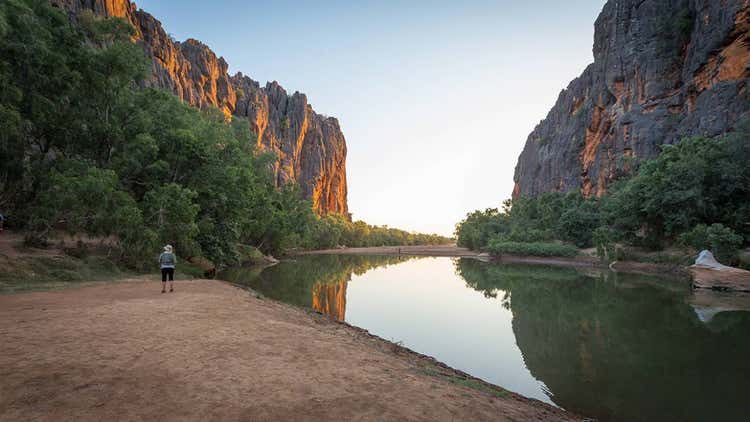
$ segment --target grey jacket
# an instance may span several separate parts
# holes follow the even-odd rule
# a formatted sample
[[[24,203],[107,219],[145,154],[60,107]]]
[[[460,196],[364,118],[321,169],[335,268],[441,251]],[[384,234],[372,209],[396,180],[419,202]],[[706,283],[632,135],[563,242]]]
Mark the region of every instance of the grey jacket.
[[[172,253],[168,252],[164,252],[160,254],[158,261],[160,265],[161,268],[175,268],[176,260],[176,256]]]

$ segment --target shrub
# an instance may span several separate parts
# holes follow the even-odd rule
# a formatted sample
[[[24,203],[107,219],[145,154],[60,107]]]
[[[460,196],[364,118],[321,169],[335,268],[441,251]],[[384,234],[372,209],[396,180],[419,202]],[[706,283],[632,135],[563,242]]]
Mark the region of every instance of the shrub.
[[[541,230],[530,228],[526,229],[520,228],[514,228],[506,238],[509,241],[526,243],[548,241],[554,239],[554,235],[551,230]]]
[[[490,238],[497,235],[506,233],[509,228],[507,215],[503,214],[496,208],[489,208],[483,211],[478,210],[468,214],[465,219],[458,223],[456,226],[455,234],[458,246],[465,247],[474,250],[479,250],[487,246]]]
[[[551,243],[535,242],[531,243],[513,242],[505,241],[501,239],[494,239],[490,241],[487,249],[492,255],[509,254],[539,256],[551,256],[572,257],[578,255],[578,250],[574,246],[556,243]]]
[[[741,251],[738,254],[738,258],[739,262],[738,265],[739,267],[746,270],[750,270],[750,249],[745,249],[747,250]]]
[[[592,243],[592,232],[600,223],[600,217],[595,205],[592,201],[580,202],[577,207],[568,209],[562,213],[557,224],[561,240],[571,242],[580,247],[589,247]]]
[[[733,230],[721,224],[714,224],[707,226],[703,224],[699,224],[690,231],[680,235],[679,240],[683,245],[691,247],[697,250],[710,249],[719,261],[729,263],[735,263],[738,251],[742,245],[743,241],[743,237],[734,232]]]
[[[76,246],[70,247],[63,247],[63,250],[66,255],[77,258],[82,259],[86,258],[88,256],[89,252],[87,245],[82,241],[78,240],[75,245]]]
[[[265,258],[264,254],[256,248],[248,245],[238,245],[238,249],[240,253],[240,264],[247,264],[256,265],[264,263]]]
[[[592,238],[597,250],[597,256],[604,261],[610,261],[615,255],[615,250],[613,241],[614,237],[613,231],[608,227],[599,227],[593,231]]]

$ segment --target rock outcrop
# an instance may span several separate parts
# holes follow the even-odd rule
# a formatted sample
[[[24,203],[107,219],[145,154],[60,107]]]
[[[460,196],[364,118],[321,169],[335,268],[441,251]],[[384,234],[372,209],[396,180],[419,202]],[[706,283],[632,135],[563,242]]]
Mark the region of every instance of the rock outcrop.
[[[186,102],[197,107],[217,107],[227,115],[247,119],[251,130],[257,135],[257,143],[260,150],[272,152],[278,157],[273,168],[277,186],[291,181],[298,183],[305,197],[311,200],[315,209],[323,213],[337,213],[347,215],[346,142],[337,120],[315,113],[304,94],[296,92],[290,96],[276,81],[262,87],[255,81],[240,73],[230,77],[227,63],[207,46],[194,39],[178,42],[172,39],[163,28],[160,22],[128,0],[50,0],[52,4],[62,8],[73,15],[89,10],[100,16],[124,18],[133,24],[137,32],[135,39],[152,60],[152,71],[146,85],[170,90]]]
[[[543,192],[580,190],[585,196],[604,195],[611,180],[632,172],[638,162],[657,156],[661,144],[671,144],[689,135],[716,136],[730,131],[750,110],[750,94],[747,87],[750,74],[750,0],[608,0],[595,24],[594,62],[562,92],[549,114],[531,133],[516,166],[514,196],[536,196]]]

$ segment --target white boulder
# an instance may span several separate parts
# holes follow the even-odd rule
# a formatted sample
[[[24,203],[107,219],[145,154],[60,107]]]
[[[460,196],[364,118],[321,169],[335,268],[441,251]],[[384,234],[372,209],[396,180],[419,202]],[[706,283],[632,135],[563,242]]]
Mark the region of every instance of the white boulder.
[[[720,269],[726,269],[730,267],[724,265],[718,262],[715,258],[711,251],[707,250],[702,250],[699,254],[695,261],[695,266],[707,268]]]

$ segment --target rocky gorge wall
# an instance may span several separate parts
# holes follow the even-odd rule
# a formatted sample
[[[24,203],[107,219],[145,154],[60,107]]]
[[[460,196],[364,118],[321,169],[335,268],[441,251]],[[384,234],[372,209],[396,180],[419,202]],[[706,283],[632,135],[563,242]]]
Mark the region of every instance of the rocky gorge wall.
[[[750,0],[608,0],[596,22],[593,52],[595,61],[560,94],[555,105],[529,136],[516,166],[514,196],[536,196],[544,192],[580,190],[586,196],[601,196],[614,179],[632,172],[637,163],[657,155],[661,144],[672,144],[687,136],[716,136],[730,131],[750,110],[750,94],[747,86],[750,75]]]
[[[227,115],[246,119],[251,129],[257,136],[257,145],[261,150],[273,152],[277,157],[273,168],[277,186],[292,181],[298,183],[304,196],[312,201],[317,212],[347,214],[346,141],[336,118],[319,115],[313,110],[305,95],[297,92],[290,96],[277,82],[269,82],[264,86],[240,73],[230,77],[226,61],[201,42],[193,39],[178,43],[168,35],[159,21],[128,0],[50,0],[53,5],[60,7],[73,15],[89,10],[100,16],[125,18],[134,25],[137,32],[135,39],[151,59],[152,71],[146,85],[170,90],[186,102],[197,107],[217,107]]]

